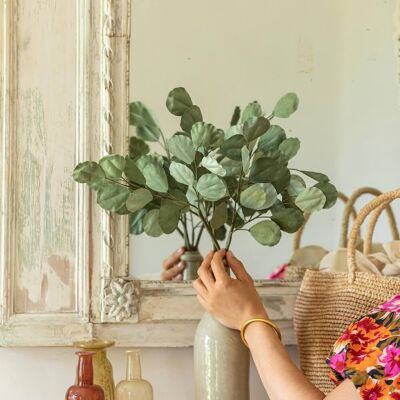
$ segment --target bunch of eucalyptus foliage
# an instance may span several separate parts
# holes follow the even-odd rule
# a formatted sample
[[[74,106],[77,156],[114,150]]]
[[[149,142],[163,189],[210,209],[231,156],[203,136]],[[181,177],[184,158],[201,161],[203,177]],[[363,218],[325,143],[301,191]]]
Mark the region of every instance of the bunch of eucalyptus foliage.
[[[230,125],[226,131],[204,121],[200,108],[193,103],[187,91],[182,86],[171,90],[165,103],[169,111],[180,118],[180,130],[167,140],[152,112],[141,102],[130,103],[130,124],[136,127],[136,136],[130,137],[129,154],[125,156],[114,154],[102,158],[99,162],[87,161],[76,166],[72,177],[78,182],[88,184],[97,194],[97,202],[103,209],[120,214],[130,214],[130,233],[135,234],[145,234],[155,237],[177,231],[182,237],[187,250],[197,249],[204,228],[208,233],[215,249],[221,248],[220,242],[226,240],[224,247],[229,248],[234,232],[240,230],[249,231],[252,237],[262,245],[275,246],[280,240],[282,231],[290,233],[296,232],[304,222],[304,213],[310,213],[331,207],[337,199],[337,192],[327,176],[321,173],[289,168],[289,163],[296,155],[300,146],[299,138],[287,137],[283,128],[271,122],[277,118],[288,118],[298,108],[298,96],[290,92],[279,100],[269,116],[264,113],[259,103],[255,101],[247,105],[241,114],[238,106],[234,111]],[[163,149],[163,154],[151,153],[148,142],[158,142]],[[302,176],[313,183],[309,188]]]

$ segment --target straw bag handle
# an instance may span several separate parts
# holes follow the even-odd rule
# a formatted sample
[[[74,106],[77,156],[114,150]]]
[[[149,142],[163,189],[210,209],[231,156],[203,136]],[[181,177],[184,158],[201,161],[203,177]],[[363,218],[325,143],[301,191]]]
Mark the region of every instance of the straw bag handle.
[[[303,225],[302,225],[298,231],[296,231],[293,237],[293,251],[295,251],[300,248],[301,241],[303,234],[305,226],[307,223],[309,219],[311,214],[309,213],[305,213],[304,216],[305,220]],[[346,195],[341,192],[338,192],[338,198],[347,206],[349,199]],[[357,214],[353,204],[349,209],[348,217],[349,219],[351,215],[355,220]],[[343,234],[347,235],[347,231],[345,232],[344,233],[342,229],[340,240],[341,243],[343,241],[343,237],[342,239]]]
[[[372,226],[374,227],[379,216],[382,213],[383,209],[390,207],[390,203],[394,200],[400,198],[400,188],[380,195],[365,205],[360,211],[354,222],[349,238],[347,256],[349,271],[349,284],[354,283],[357,267],[356,260],[356,247],[361,225],[365,221],[369,214],[373,213],[372,218]],[[372,227],[370,231],[373,231]]]
[[[365,194],[369,194],[379,196],[383,193],[377,189],[370,187],[362,187],[357,190],[350,196],[349,200],[346,205],[343,215],[342,222],[342,231],[339,247],[347,247],[347,239],[349,228],[349,221],[354,205],[358,198]],[[390,228],[392,233],[393,239],[399,235],[398,232],[397,227],[392,209],[388,206],[387,210]]]

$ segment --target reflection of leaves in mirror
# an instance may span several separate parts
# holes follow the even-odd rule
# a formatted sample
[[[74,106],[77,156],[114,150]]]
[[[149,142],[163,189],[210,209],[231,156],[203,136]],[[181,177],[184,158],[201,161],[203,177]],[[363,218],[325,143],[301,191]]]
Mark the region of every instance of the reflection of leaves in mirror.
[[[182,131],[176,133],[167,141],[153,112],[141,102],[131,102],[129,109],[130,124],[136,128],[136,135],[130,138],[128,155],[110,154],[97,162],[87,161],[77,165],[73,173],[75,181],[88,184],[96,193],[98,205],[111,212],[129,215],[130,233],[136,235],[144,233],[153,237],[178,231],[187,250],[197,249],[204,230],[208,233],[216,250],[223,246],[219,243],[225,241],[224,247],[229,248],[234,232],[241,230],[248,231],[255,240],[264,246],[273,246],[279,243],[283,232],[294,233],[304,224],[304,214],[333,206],[337,198],[337,191],[325,174],[288,167],[300,149],[300,139],[288,137],[281,126],[272,124],[273,118],[287,118],[297,110],[299,102],[296,94],[289,93],[279,99],[271,113],[265,113],[258,102],[254,101],[245,106],[242,113],[239,107],[235,108],[229,126],[224,130],[204,121],[200,106],[194,105],[187,90],[178,86],[167,95],[166,107],[174,115],[179,117]],[[150,151],[150,142],[157,142],[163,150],[163,154]],[[314,180],[314,186],[307,187],[305,179]]]

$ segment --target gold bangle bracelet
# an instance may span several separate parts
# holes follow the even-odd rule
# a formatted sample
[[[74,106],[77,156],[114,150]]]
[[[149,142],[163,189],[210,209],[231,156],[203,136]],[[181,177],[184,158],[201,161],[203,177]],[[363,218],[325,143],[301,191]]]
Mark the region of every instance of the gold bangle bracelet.
[[[277,325],[270,320],[266,319],[258,318],[254,318],[248,320],[243,323],[240,330],[241,338],[244,344],[248,347],[249,347],[247,342],[245,338],[245,333],[247,328],[251,323],[256,322],[261,322],[271,327],[275,332],[280,340],[282,340],[282,336],[280,330]]]

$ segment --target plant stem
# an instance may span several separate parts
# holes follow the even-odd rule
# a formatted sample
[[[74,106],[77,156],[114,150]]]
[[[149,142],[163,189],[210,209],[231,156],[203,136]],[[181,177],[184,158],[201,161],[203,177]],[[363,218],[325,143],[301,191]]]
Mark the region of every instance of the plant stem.
[[[197,239],[195,243],[195,248],[198,248],[202,234],[203,234],[204,228],[205,226],[203,225],[205,224],[201,225],[200,230],[198,234]]]
[[[183,220],[181,218],[180,222],[182,223],[183,227],[183,236],[186,249],[190,249],[190,244],[188,240],[187,231],[186,226]]]

